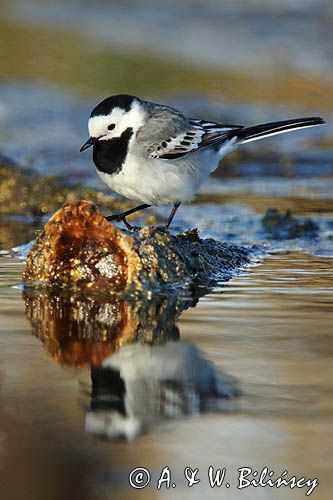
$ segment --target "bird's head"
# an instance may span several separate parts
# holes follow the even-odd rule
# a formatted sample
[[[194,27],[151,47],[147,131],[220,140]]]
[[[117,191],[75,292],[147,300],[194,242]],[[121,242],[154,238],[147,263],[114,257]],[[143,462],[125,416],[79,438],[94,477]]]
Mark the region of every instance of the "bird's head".
[[[135,133],[141,128],[144,123],[145,114],[142,103],[139,98],[124,94],[109,97],[100,102],[92,111],[88,122],[89,138],[83,145],[80,150],[80,152],[102,141],[109,141],[121,137],[124,132],[130,132]]]

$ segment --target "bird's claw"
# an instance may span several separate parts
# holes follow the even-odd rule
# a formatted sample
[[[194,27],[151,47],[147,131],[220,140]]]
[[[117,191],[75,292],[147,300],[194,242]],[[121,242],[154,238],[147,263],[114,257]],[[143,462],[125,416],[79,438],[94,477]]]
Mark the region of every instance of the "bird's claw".
[[[125,217],[120,220],[125,224],[126,227],[129,231],[138,232],[142,229],[140,228],[142,227],[134,226],[128,223]]]
[[[133,226],[127,221],[125,216],[121,214],[114,214],[114,215],[106,217],[105,217],[110,223],[110,221],[123,222],[128,230],[131,231],[137,232],[141,230],[141,227],[135,226]]]

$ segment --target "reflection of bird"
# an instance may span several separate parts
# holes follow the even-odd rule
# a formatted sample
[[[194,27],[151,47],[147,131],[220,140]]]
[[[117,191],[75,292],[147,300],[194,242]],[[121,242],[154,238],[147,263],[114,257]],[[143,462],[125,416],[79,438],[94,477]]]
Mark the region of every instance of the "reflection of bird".
[[[129,199],[142,203],[139,206],[109,218],[109,220],[123,220],[126,224],[126,216],[137,211],[153,205],[174,204],[166,226],[169,226],[181,202],[191,200],[206,177],[217,168],[220,159],[241,144],[301,128],[324,124],[323,119],[316,117],[294,119],[248,127],[220,124],[198,119],[189,119],[173,108],[153,103],[128,95],[117,95],[105,99],[94,108],[88,122],[90,137],[80,150],[93,146],[93,159],[99,176],[112,190]]]
[[[96,434],[105,435],[110,438],[122,436],[132,440],[151,422],[157,418],[173,418],[187,414],[194,414],[208,409],[219,410],[230,409],[225,400],[239,394],[232,379],[217,371],[211,363],[203,358],[197,348],[191,343],[182,341],[176,342],[171,341],[163,345],[153,346],[138,344],[127,345],[105,360],[101,367],[92,369],[92,395],[91,410],[86,417],[86,431]]]

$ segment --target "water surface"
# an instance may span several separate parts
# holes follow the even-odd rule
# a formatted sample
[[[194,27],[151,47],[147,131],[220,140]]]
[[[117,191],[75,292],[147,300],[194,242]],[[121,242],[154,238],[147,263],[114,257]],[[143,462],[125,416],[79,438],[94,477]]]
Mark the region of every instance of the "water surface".
[[[19,283],[23,264],[2,256],[0,339],[2,459],[4,476],[5,498],[24,498],[110,498],[137,497],[140,493],[129,488],[127,478],[130,470],[140,465],[149,468],[153,479],[150,488],[141,492],[141,498],[199,498],[205,490],[207,498],[218,498],[222,494],[205,485],[207,466],[226,467],[230,484],[227,498],[240,498],[241,492],[236,490],[237,469],[245,464],[261,470],[265,465],[278,475],[285,469],[296,475],[319,479],[320,485],[313,494],[313,498],[328,499],[330,490],[332,435],[332,352],[333,276],[331,259],[293,252],[266,257],[264,262],[220,288],[215,289],[182,315],[178,324],[179,336],[159,346],[148,345],[150,364],[157,357],[158,364],[166,363],[167,371],[175,358],[201,359],[203,371],[211,370],[242,394],[230,399],[212,397],[206,405],[196,405],[192,388],[182,383],[183,374],[161,393],[162,384],[151,386],[150,382],[159,378],[152,370],[148,376],[143,369],[142,346],[135,346],[122,357],[126,345],[108,358],[116,357],[125,384],[129,384],[126,365],[141,374],[132,394],[134,413],[143,425],[133,441],[100,439],[104,434],[87,420],[89,414],[104,415],[100,406],[91,407],[92,400],[89,364],[71,363],[73,355],[66,360],[55,355],[55,350],[35,337],[36,330],[27,319],[21,290],[12,286]],[[253,488],[246,498],[305,498],[304,490],[265,491]],[[170,466],[176,489],[155,491],[157,476],[166,464]],[[204,472],[202,482],[188,491],[183,474],[184,466],[197,467]],[[107,411],[110,420],[103,420],[103,425],[119,428],[119,412],[112,403]],[[184,400],[192,390],[192,403],[184,406]],[[161,401],[169,397],[169,407]]]

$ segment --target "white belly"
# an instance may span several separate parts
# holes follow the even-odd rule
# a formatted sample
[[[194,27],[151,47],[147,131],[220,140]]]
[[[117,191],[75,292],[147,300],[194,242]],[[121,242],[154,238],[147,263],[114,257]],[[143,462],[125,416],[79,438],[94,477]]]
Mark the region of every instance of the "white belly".
[[[188,155],[186,159],[169,160],[149,159],[138,159],[135,155],[128,154],[125,165],[119,173],[110,175],[99,171],[97,172],[101,179],[115,192],[131,200],[152,205],[161,205],[192,200],[199,187],[212,170],[216,168],[217,159],[215,155],[206,150],[202,154]],[[207,164],[207,168],[203,167]]]

